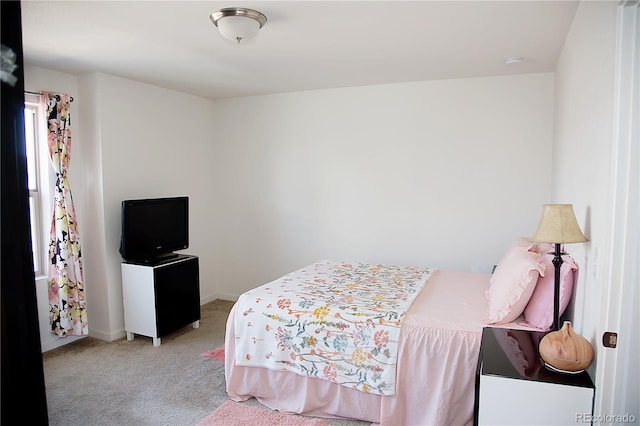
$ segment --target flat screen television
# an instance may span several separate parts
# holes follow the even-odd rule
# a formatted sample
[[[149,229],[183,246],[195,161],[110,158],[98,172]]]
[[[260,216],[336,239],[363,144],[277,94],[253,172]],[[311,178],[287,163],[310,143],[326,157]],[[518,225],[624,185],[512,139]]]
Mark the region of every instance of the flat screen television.
[[[185,196],[177,197],[124,200],[121,205],[121,231],[120,254],[126,261],[146,263],[156,263],[162,260],[178,256],[175,251],[189,248],[189,199]]]

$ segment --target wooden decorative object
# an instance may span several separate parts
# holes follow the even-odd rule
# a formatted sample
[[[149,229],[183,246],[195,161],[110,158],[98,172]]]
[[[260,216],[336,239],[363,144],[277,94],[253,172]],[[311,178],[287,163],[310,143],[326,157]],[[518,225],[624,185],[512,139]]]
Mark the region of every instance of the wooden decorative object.
[[[542,338],[539,345],[539,351],[540,355],[547,365],[553,369],[561,372],[576,373],[580,372],[589,367],[593,361],[594,351],[590,342],[585,338],[575,333],[570,322],[566,321],[561,329],[549,333]]]

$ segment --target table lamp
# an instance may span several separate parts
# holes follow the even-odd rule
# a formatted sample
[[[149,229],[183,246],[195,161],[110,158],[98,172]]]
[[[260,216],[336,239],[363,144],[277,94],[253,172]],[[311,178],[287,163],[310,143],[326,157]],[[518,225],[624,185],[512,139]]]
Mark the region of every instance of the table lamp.
[[[537,230],[531,239],[534,242],[553,243],[555,248],[552,262],[555,268],[554,285],[554,304],[552,332],[543,337],[539,346],[539,351],[547,367],[563,372],[578,372],[589,366],[593,358],[593,349],[588,341],[583,337],[574,333],[569,321],[560,329],[559,307],[560,303],[560,279],[563,253],[561,249],[561,244],[585,242],[589,240],[583,235],[578,224],[571,204],[544,204],[542,214]]]
[[[554,244],[555,246],[554,257],[552,261],[555,268],[554,291],[554,312],[552,330],[558,330],[560,327],[559,321],[560,289],[560,278],[561,266],[563,262],[562,257],[565,253],[561,251],[561,244],[586,242],[588,239],[583,234],[578,224],[571,204],[544,204],[542,214],[537,230],[531,239],[534,242],[541,242]]]

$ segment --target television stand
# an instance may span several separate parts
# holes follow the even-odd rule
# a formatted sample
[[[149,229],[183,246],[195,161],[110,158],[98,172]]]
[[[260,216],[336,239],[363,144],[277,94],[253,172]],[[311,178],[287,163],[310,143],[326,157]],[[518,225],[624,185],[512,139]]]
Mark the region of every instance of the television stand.
[[[160,262],[172,259],[179,257],[179,254],[175,253],[167,253],[155,257],[152,261],[154,260]]]
[[[161,255],[155,256],[151,258],[135,259],[129,260],[125,262],[130,263],[141,265],[152,266],[156,266],[176,259],[183,255],[176,253],[166,253]]]
[[[194,328],[198,328],[200,318],[199,261],[197,256],[175,254],[174,256],[155,264],[134,262],[125,262],[121,263],[125,328],[127,340],[132,341],[135,333],[153,338],[153,346],[160,346],[161,338],[191,323]]]

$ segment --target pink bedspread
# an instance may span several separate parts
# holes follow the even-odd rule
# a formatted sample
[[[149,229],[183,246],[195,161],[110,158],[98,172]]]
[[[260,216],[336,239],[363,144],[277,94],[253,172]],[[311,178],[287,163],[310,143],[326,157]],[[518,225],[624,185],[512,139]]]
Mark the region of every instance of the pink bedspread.
[[[237,366],[234,361],[235,341],[235,305],[228,317],[225,344],[225,368],[227,391],[232,400],[241,401],[253,397],[273,410],[317,416],[353,418],[388,425],[471,425],[473,420],[475,374],[487,305],[485,293],[489,286],[490,274],[436,271],[418,294],[402,322],[397,363],[396,394],[384,396],[366,393],[317,378],[307,378],[288,371],[274,371],[262,368]],[[503,327],[525,329],[518,320]]]

